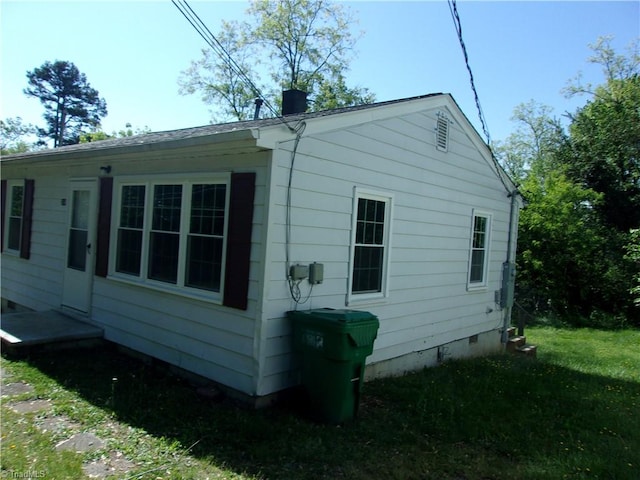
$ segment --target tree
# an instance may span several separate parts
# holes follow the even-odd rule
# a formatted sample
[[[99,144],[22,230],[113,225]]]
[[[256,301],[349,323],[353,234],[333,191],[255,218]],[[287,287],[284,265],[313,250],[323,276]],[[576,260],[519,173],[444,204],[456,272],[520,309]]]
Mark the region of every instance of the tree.
[[[312,110],[352,105],[373,101],[374,97],[366,89],[346,86],[344,74],[348,69],[349,55],[355,43],[355,39],[350,32],[351,14],[341,5],[334,4],[326,0],[254,0],[246,12],[250,20],[243,22],[224,22],[221,31],[216,37],[235,61],[250,78],[254,84],[258,83],[258,69],[271,81],[258,87],[265,93],[270,104],[280,105],[280,92],[284,89],[298,89],[307,92]],[[259,92],[251,88],[228,63],[210,50],[203,50],[202,59],[191,63],[190,68],[182,72],[179,82],[182,95],[200,92],[205,103],[216,106],[228,118],[245,120],[253,113],[253,100]]]
[[[349,32],[350,16],[341,5],[332,4],[325,0],[259,0],[253,2],[247,12],[253,16],[256,22],[251,41],[265,48],[275,67],[272,71],[272,76],[282,89],[296,89],[313,92],[315,86],[322,77],[332,77],[346,68],[346,54],[353,48],[354,40]]]
[[[597,87],[576,85],[572,92],[589,92],[592,98],[570,118],[571,122],[566,132],[551,118],[549,109],[531,102],[516,109],[514,119],[519,122],[517,130],[497,150],[506,166],[519,173],[526,206],[520,217],[518,244],[518,301],[533,312],[557,314],[571,323],[598,326],[620,325],[629,322],[640,325],[640,305],[637,301],[640,270],[637,254],[638,234],[628,230],[637,227],[640,220],[640,171],[638,163],[640,144],[640,90],[637,59],[632,54],[628,60],[615,54],[606,41],[599,41],[594,59],[602,63],[606,79],[604,84]]]
[[[226,119],[246,120],[250,118],[254,111],[254,100],[259,93],[248,86],[232,67],[211,49],[202,49],[202,56],[198,61],[193,61],[188,69],[182,72],[178,80],[180,94],[184,95],[200,93],[203,102],[218,108],[210,110],[212,119],[215,122]],[[236,22],[223,22],[221,31],[216,37],[220,43],[246,75],[250,77],[255,85],[258,81],[258,75],[251,66],[250,59],[259,58],[253,48],[246,43],[246,39],[241,35],[242,27]]]
[[[133,128],[131,124],[127,123],[124,128],[118,131],[114,131],[110,134],[98,129],[81,135],[79,139],[79,143],[87,143],[104,140],[129,137],[151,133],[151,131],[148,126],[141,128]]]
[[[550,311],[564,315],[588,314],[593,286],[597,285],[591,281],[595,275],[595,261],[601,256],[602,240],[598,224],[595,220],[592,206],[600,200],[599,195],[574,183],[557,169],[540,174],[535,165],[521,186],[527,201],[527,207],[521,212],[518,232],[519,250],[517,258],[518,276],[518,299],[530,310],[543,313]]]
[[[4,121],[0,120],[0,155],[6,155],[18,153],[23,153],[29,151],[35,147],[34,143],[29,141],[29,137],[35,136],[36,132],[36,127],[31,124],[24,124],[21,117],[8,118]]]
[[[41,66],[27,73],[28,87],[23,90],[25,94],[39,99],[45,108],[44,118],[47,124],[47,129],[38,129],[41,136],[52,139],[55,147],[77,143],[81,134],[86,127],[97,127],[102,117],[107,116],[107,108],[105,100],[99,97],[99,92],[90,86],[85,76],[73,63],[66,61],[57,61],[53,63],[47,61]]]
[[[493,146],[494,151],[503,166],[513,179],[519,183],[524,180],[532,166],[536,165],[539,172],[553,167],[555,153],[566,140],[566,135],[558,119],[552,117],[552,108],[532,100],[515,107],[511,120],[517,123],[516,130],[507,139],[504,143],[498,142]]]
[[[634,304],[638,307],[640,307],[640,229],[635,229],[630,232],[630,242],[625,246],[626,254],[626,259],[630,261],[635,268],[635,272],[632,286],[630,290]]]
[[[317,111],[339,108],[347,106],[373,103],[375,100],[375,95],[371,94],[368,90],[357,87],[351,88],[347,87],[344,76],[340,73],[331,79],[321,79],[318,83],[316,96],[312,101],[312,110]]]
[[[640,56],[637,42],[633,43],[627,56],[617,55],[610,45],[611,37],[602,37],[592,46],[595,54],[589,59],[593,63],[601,64],[607,82],[597,87],[574,85],[567,90],[569,94],[588,93],[593,98],[573,116],[570,128],[571,149],[564,160],[571,178],[604,195],[600,209],[604,222],[623,233],[640,227],[640,108]]]

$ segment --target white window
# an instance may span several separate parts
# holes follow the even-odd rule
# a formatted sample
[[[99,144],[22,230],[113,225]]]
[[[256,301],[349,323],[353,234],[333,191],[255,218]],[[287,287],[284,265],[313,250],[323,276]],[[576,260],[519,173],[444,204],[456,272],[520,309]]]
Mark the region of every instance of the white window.
[[[448,151],[449,135],[449,130],[450,120],[444,113],[438,112],[437,116],[436,131],[436,146],[438,150],[446,152]]]
[[[491,225],[491,215],[483,212],[474,211],[472,216],[471,239],[469,262],[468,285],[470,289],[483,287],[487,286],[489,252]]]
[[[159,288],[176,289],[200,295],[205,293],[218,300],[223,289],[229,195],[229,175],[193,180],[160,179],[144,182],[119,183],[118,187],[117,210],[115,236],[115,256],[113,262],[113,273],[116,277],[131,280]]]
[[[392,212],[392,196],[381,194],[356,189],[354,201],[354,222],[352,230],[351,260],[350,273],[350,300],[365,300],[375,298],[381,298],[386,297],[390,243],[390,235]]]
[[[24,182],[9,182],[7,187],[8,189],[7,222],[6,243],[7,250],[17,253],[21,250],[21,245],[23,225],[24,197]]]

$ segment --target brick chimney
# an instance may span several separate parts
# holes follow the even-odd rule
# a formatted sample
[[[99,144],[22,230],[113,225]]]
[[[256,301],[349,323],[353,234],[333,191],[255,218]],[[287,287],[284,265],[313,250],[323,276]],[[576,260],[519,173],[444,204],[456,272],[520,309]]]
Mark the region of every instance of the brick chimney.
[[[287,90],[282,92],[282,115],[284,116],[292,114],[303,113],[307,110],[307,92],[295,89]]]

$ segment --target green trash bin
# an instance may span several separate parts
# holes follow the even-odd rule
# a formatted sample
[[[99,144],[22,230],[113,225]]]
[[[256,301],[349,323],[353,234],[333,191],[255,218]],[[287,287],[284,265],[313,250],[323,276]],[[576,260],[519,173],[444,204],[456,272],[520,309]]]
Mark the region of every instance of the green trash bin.
[[[379,319],[367,311],[343,310],[324,308],[306,311],[291,311],[287,313],[293,324],[294,350],[300,354],[301,366],[301,380],[309,395],[313,413],[321,420],[329,423],[338,424],[353,420],[357,414],[364,375],[366,357],[371,354],[379,326]]]

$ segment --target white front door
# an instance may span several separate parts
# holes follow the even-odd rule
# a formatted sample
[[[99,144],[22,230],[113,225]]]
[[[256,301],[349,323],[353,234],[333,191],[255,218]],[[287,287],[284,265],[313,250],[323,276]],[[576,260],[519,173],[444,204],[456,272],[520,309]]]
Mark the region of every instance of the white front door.
[[[69,218],[68,222],[62,305],[84,313],[89,313],[94,267],[95,238],[97,199],[96,181],[72,181],[68,202],[69,206]]]

